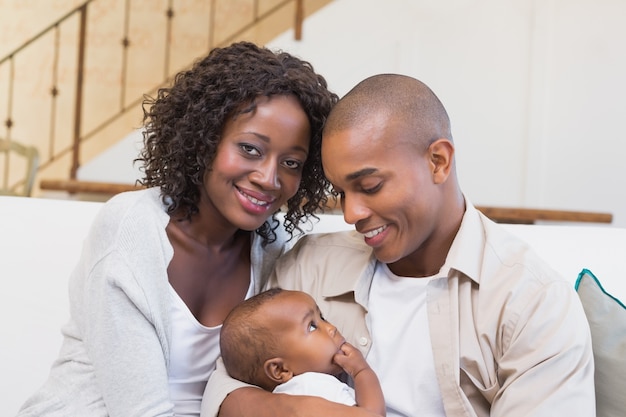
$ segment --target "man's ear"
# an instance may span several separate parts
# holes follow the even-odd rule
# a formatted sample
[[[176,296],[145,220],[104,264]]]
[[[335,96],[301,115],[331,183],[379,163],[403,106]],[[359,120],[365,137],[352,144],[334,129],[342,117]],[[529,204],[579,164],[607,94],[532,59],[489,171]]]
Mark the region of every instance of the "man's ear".
[[[264,362],[264,371],[268,378],[272,381],[278,384],[284,383],[290,380],[293,376],[293,372],[287,368],[284,362],[283,358],[278,357],[269,359]]]
[[[428,155],[434,184],[441,184],[446,181],[453,169],[454,159],[454,146],[452,142],[445,138],[440,138],[433,142],[428,149]]]

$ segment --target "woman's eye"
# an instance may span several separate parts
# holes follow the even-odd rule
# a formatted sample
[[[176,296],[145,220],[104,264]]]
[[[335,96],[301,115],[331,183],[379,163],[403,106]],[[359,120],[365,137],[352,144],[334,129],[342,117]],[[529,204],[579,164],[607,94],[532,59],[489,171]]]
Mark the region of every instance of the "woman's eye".
[[[318,327],[316,323],[312,322],[309,325],[309,332],[315,331]]]
[[[251,156],[260,156],[261,153],[260,152],[257,148],[251,145],[247,144],[241,144],[240,146],[243,151],[247,154]]]
[[[294,160],[286,160],[285,162],[284,160],[284,165],[288,168],[296,170],[300,169],[302,167],[302,163],[300,161]]]

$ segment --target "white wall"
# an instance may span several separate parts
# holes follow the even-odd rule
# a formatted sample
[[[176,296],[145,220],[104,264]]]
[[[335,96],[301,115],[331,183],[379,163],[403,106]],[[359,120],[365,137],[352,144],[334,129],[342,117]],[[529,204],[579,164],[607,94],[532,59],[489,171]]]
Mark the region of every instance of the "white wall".
[[[133,163],[134,159],[138,157],[143,143],[142,129],[136,129],[125,137],[125,138],[107,149],[88,163],[79,168],[77,175],[80,180],[87,181],[104,181],[113,183],[134,184],[136,179],[142,178],[142,174],[139,169],[139,165]]]
[[[286,33],[268,45],[295,53],[308,60],[327,77],[331,87],[341,95],[366,76],[381,72],[396,72],[413,76],[427,83],[443,101],[450,114],[458,155],[459,172],[464,190],[474,204],[610,212],[614,214],[614,225],[626,227],[626,133],[621,129],[626,117],[626,4],[623,0],[507,0],[337,0],[304,22],[303,42],[294,41],[291,33]]]
[[[626,27],[626,3],[622,0],[341,0],[336,0],[305,21],[302,41],[295,41],[291,30],[267,45],[272,48],[286,50],[311,62],[327,79],[332,89],[342,95],[363,78],[381,72],[395,72],[413,76],[427,83],[443,101],[450,114],[457,151],[458,169],[464,191],[475,204],[609,212],[614,214],[614,225],[626,227],[626,134],[620,129],[626,115]]]

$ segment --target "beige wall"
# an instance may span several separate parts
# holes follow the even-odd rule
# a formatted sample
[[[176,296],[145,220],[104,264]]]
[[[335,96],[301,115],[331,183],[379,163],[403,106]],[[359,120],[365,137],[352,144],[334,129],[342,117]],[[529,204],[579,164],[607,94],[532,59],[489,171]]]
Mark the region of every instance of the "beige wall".
[[[81,149],[80,162],[85,162],[141,125],[141,99],[145,93],[151,94],[165,79],[191,64],[194,60],[207,53],[210,45],[218,45],[244,39],[264,44],[294,25],[295,0],[179,0],[173,2],[174,14],[169,32],[171,46],[167,50],[165,40],[168,35],[167,0],[130,0],[129,15],[124,14],[126,0],[95,0],[89,5],[87,17],[87,50],[84,69],[82,135],[89,137]],[[0,64],[0,136],[38,146],[44,167],[38,178],[68,178],[72,159],[68,151],[51,161],[52,156],[71,147],[74,127],[79,18],[77,13],[52,31],[34,42],[11,63]],[[0,0],[0,60],[26,41],[81,4],[85,0]],[[331,0],[305,0],[305,13],[310,14]],[[125,25],[128,27],[129,48],[122,47]],[[274,9],[272,15],[253,25],[255,15],[261,16]],[[11,172],[11,184],[20,173]],[[51,92],[54,86],[58,92],[54,100]],[[5,124],[10,118],[12,125],[9,130]],[[209,18],[213,7],[215,13],[213,21]]]

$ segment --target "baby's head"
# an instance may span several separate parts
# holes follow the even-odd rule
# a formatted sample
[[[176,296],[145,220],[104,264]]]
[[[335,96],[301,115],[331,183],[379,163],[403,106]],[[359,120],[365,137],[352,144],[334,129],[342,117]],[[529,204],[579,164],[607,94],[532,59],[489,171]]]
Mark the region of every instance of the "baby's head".
[[[343,370],[333,362],[334,355],[341,352],[340,347],[346,341],[334,326],[324,320],[316,303],[308,294],[298,291],[290,291],[274,288],[250,298],[233,309],[223,323],[220,342],[221,354],[228,373],[235,378],[271,391],[278,385],[286,382],[294,376],[306,372],[317,372],[337,375]]]

